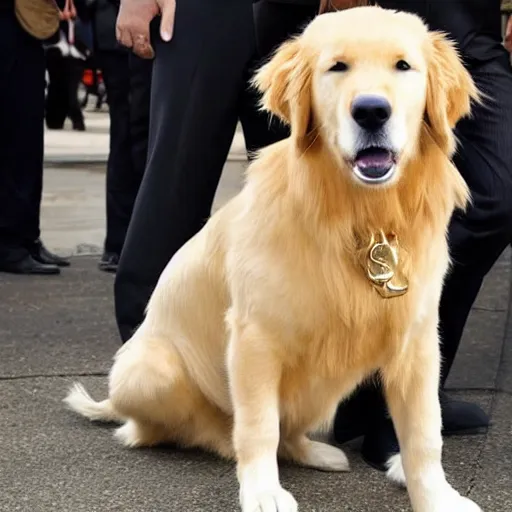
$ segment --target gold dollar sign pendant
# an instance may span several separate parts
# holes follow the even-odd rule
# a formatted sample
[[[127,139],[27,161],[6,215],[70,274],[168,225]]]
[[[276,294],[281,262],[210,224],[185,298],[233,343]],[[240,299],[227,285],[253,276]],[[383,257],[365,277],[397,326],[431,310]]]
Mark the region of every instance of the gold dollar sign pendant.
[[[405,294],[408,289],[408,283],[407,279],[400,270],[399,265],[399,247],[396,235],[392,234],[388,238],[382,230],[377,235],[373,234],[370,241],[367,252],[366,267],[367,277],[382,297],[387,298],[397,297]]]

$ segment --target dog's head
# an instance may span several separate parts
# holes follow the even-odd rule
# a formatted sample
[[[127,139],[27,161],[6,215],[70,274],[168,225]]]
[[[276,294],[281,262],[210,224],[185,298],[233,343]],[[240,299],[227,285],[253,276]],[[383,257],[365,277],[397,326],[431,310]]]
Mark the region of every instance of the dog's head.
[[[444,35],[429,30],[419,17],[411,14],[387,10],[377,7],[363,7],[319,16],[307,27],[302,35],[285,43],[255,77],[255,83],[263,93],[263,107],[291,125],[291,136],[299,151],[305,151],[320,143],[329,149],[341,169],[357,183],[367,186],[388,186],[398,180],[408,160],[420,151],[421,137],[427,133],[447,156],[451,156],[455,148],[453,129],[458,120],[469,113],[471,100],[478,97],[473,81],[461,62],[454,46]]]

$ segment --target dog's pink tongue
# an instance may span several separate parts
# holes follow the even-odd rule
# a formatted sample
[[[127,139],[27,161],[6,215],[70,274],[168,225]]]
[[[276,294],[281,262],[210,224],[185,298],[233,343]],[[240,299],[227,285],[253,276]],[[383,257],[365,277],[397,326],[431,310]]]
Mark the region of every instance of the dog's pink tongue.
[[[371,169],[369,168],[380,169],[389,169],[393,165],[393,161],[391,153],[385,150],[375,149],[367,150],[360,153],[357,157],[355,161],[360,170]]]

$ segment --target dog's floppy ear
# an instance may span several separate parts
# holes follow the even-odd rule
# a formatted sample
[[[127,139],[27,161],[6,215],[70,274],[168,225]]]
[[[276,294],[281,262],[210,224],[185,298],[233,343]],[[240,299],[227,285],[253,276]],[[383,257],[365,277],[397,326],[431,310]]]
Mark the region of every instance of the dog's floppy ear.
[[[301,149],[310,145],[311,117],[311,70],[307,59],[302,53],[299,39],[295,38],[284,43],[277,51],[270,61],[261,68],[253,79],[253,83],[263,95],[261,104],[263,109],[275,115],[287,124],[291,125],[291,135]]]
[[[430,51],[428,75],[428,85],[426,105],[426,123],[430,127],[434,140],[445,153],[451,155],[455,150],[456,143],[453,129],[459,120],[470,113],[472,99],[479,102],[480,98],[477,89],[469,73],[464,66],[460,58],[454,43],[449,40],[442,32],[430,32]]]

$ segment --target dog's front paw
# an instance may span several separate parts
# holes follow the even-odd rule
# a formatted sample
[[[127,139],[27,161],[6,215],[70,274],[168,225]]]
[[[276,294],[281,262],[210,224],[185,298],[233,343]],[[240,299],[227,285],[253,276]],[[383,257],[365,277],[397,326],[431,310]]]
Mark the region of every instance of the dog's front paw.
[[[289,492],[278,486],[277,488],[270,490],[252,493],[247,491],[241,494],[241,504],[242,512],[298,512],[298,507],[297,502]]]
[[[459,500],[458,504],[455,505],[455,509],[453,510],[459,510],[462,512],[482,512],[482,510],[476,503],[469,499],[461,496]]]
[[[435,508],[430,512],[482,512],[482,509],[478,505],[468,498],[462,496],[452,488],[444,497],[437,502]]]
[[[449,504],[443,505],[441,509],[436,509],[436,512],[482,512],[482,509],[478,505],[468,498],[457,495]]]
[[[406,478],[403,467],[402,459],[400,454],[395,454],[388,459],[387,464],[387,470],[386,475],[389,480],[394,483],[402,487],[406,487]]]

